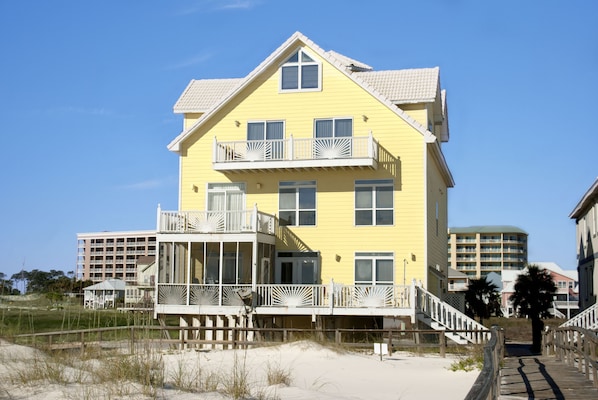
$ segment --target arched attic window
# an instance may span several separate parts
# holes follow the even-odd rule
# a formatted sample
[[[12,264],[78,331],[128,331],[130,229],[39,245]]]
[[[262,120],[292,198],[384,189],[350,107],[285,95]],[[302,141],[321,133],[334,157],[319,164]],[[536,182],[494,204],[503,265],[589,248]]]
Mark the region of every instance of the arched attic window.
[[[300,49],[287,59],[281,67],[280,72],[280,91],[318,91],[321,87],[321,64],[306,52],[302,49]]]

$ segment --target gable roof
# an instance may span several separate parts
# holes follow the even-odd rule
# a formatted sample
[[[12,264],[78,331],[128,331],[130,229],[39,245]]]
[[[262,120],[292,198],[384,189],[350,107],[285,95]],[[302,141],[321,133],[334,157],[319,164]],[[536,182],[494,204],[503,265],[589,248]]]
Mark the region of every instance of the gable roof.
[[[400,104],[426,102],[434,102],[438,96],[439,88],[439,67],[430,68],[395,70],[378,71],[356,72],[354,74],[373,87],[393,103]]]
[[[205,85],[213,90],[205,103],[201,101],[196,110],[186,112],[201,112],[205,109],[204,113],[193,125],[179,134],[168,146],[169,151],[180,152],[182,143],[207,121],[211,118],[233,98],[256,79],[268,68],[278,62],[283,61],[283,57],[287,57],[289,52],[300,46],[307,46],[334,67],[386,106],[409,125],[419,132],[424,138],[425,142],[432,145],[431,150],[432,155],[439,164],[443,175],[449,187],[454,186],[454,181],[435,135],[430,132],[419,122],[399,108],[383,93],[385,89],[382,86],[382,92],[373,85],[363,79],[363,75],[372,72],[360,73],[351,73],[351,66],[366,70],[371,67],[332,51],[326,52],[300,32],[296,32],[290,37],[243,79],[213,80]],[[175,110],[181,110],[190,108],[190,102],[200,94],[195,90],[203,84],[192,81],[187,87],[185,91],[175,106]],[[209,106],[211,99],[216,99],[213,104]],[[426,82],[431,80],[426,74]],[[438,80],[436,86],[438,89]]]
[[[110,279],[84,288],[84,291],[110,290],[124,291],[126,285],[124,281],[117,279]]]
[[[234,78],[232,79],[212,79],[192,80],[188,85],[174,106],[174,113],[191,113],[206,112],[225,97],[229,93],[243,82],[243,78]]]

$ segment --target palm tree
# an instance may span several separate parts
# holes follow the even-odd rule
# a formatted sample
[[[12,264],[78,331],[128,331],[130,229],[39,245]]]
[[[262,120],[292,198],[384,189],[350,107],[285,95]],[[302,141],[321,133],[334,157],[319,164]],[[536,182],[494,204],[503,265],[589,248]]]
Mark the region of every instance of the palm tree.
[[[478,317],[481,324],[483,323],[483,319],[488,318],[492,315],[493,311],[495,314],[497,309],[496,305],[498,301],[498,288],[494,283],[487,281],[485,277],[478,279],[472,279],[469,281],[468,288],[465,294],[466,310],[466,314],[472,317]],[[500,310],[500,306],[498,306],[498,310]]]
[[[550,316],[549,309],[552,307],[553,297],[557,289],[548,271],[541,269],[536,265],[528,265],[527,272],[518,276],[514,288],[514,292],[510,297],[514,308],[518,314],[530,318],[532,323],[532,352],[541,352],[542,331],[544,324],[542,319]]]

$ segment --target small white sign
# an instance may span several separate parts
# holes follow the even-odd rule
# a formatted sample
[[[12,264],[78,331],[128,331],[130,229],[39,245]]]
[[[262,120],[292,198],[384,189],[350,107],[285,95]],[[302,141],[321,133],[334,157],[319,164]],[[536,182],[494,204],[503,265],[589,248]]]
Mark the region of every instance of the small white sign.
[[[387,355],[388,355],[388,344],[386,343],[374,343],[374,354]]]

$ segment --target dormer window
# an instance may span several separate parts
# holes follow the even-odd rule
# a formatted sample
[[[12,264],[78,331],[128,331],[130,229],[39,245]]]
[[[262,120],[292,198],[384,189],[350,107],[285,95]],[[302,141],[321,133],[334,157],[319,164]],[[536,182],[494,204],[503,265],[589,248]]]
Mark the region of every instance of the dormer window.
[[[295,53],[282,65],[281,70],[280,87],[282,91],[314,91],[320,89],[321,73],[321,65],[305,52],[301,49]]]

